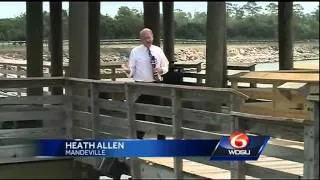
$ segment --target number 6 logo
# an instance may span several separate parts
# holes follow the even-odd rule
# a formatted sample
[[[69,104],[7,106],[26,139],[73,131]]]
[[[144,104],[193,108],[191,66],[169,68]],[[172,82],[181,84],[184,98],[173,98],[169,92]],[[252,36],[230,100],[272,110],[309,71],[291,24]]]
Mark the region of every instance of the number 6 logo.
[[[249,143],[249,138],[246,134],[239,132],[235,132],[231,134],[229,140],[230,144],[233,148],[240,149],[247,147]]]

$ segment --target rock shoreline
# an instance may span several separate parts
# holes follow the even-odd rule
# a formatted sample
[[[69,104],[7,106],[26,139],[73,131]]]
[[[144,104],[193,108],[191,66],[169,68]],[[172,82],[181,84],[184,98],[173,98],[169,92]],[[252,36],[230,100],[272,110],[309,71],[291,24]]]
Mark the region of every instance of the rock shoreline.
[[[237,63],[269,63],[278,62],[279,58],[278,52],[279,54],[278,45],[273,45],[258,44],[254,45],[232,45],[228,46],[227,54],[228,62]],[[206,55],[206,51],[205,44],[201,46],[186,46],[176,47],[174,57],[179,62],[190,62],[194,61],[201,62],[205,62]],[[302,44],[294,44],[293,57],[294,61],[308,60],[312,60],[319,59],[319,44],[311,43],[306,43]],[[123,62],[127,61],[131,48],[125,47],[127,48],[117,48],[101,49],[101,63],[116,62]],[[17,51],[13,50],[9,52],[0,52],[0,57],[6,58],[19,59],[25,59],[25,51]],[[66,64],[68,61],[68,55],[66,50],[63,55],[64,61]],[[49,53],[46,51],[44,51],[44,61],[49,60]]]

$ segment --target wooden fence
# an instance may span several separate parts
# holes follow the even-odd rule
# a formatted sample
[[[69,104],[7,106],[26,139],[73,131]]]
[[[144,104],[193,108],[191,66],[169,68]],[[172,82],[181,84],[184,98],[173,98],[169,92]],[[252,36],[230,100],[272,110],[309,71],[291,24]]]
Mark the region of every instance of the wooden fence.
[[[29,157],[35,149],[25,139],[55,138],[135,138],[136,130],[146,131],[147,134],[161,134],[178,139],[184,138],[197,139],[207,138],[212,139],[218,139],[223,135],[227,135],[236,130],[240,130],[253,134],[268,135],[274,137],[280,137],[284,140],[272,138],[264,150],[263,155],[279,158],[304,164],[303,178],[314,178],[319,177],[319,96],[309,96],[311,119],[296,119],[262,116],[240,113],[239,109],[247,97],[233,89],[219,89],[204,87],[198,87],[143,83],[108,82],[103,81],[72,78],[57,78],[42,78],[0,79],[0,89],[9,88],[20,88],[53,87],[61,86],[65,88],[65,95],[57,95],[10,97],[0,99],[0,122],[15,122],[14,126],[0,130],[0,158],[1,163],[28,161],[33,158]],[[231,178],[242,178],[246,175],[259,178],[286,178],[299,179],[302,177],[294,173],[277,170],[272,165],[263,167],[247,162],[236,161],[230,162],[208,161],[209,157],[183,157],[183,158],[231,171]],[[159,96],[167,100],[167,104],[155,105],[138,103],[134,101],[142,94]],[[158,123],[136,120],[134,114],[144,114],[162,117],[168,123]],[[128,161],[131,166],[131,175],[135,178],[140,177],[141,172],[138,158],[132,158]],[[174,173],[176,178],[184,177],[182,158],[174,158]],[[97,167],[102,160],[98,158],[77,158],[77,159]],[[287,140],[297,140],[304,143],[304,149],[284,145]],[[43,126],[27,126],[30,121],[41,120]],[[219,127],[216,131],[206,129],[210,124]],[[202,108],[194,104],[203,104]]]

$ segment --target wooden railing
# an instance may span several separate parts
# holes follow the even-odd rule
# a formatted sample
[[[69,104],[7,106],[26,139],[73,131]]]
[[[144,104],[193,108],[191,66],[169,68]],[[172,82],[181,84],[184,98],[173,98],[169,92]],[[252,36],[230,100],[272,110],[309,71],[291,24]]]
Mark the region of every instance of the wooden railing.
[[[181,69],[183,73],[183,77],[195,78],[197,80],[194,82],[184,82],[185,85],[191,85],[200,86],[204,85],[203,80],[206,80],[206,75],[200,72],[205,69],[202,66],[202,62],[195,62],[193,63],[175,63],[174,68]],[[16,75],[18,78],[26,75],[26,61],[22,60],[13,60],[10,62],[0,62],[0,72],[4,78],[9,77],[14,77],[11,75]],[[100,65],[101,72],[100,77],[102,79],[110,79],[115,82],[118,78],[127,78],[126,74],[122,73],[120,70],[122,63],[118,62],[119,63],[105,63]],[[228,70],[255,71],[255,63],[240,63],[242,64],[234,63],[228,63]],[[43,69],[44,77],[51,77],[51,66],[49,61],[44,61]],[[64,62],[63,69],[63,73],[66,74],[68,69],[68,64]],[[252,87],[256,86],[253,83],[251,86]],[[108,71],[106,74],[106,70]]]
[[[304,164],[303,178],[310,178],[319,177],[318,171],[319,165],[319,96],[309,96],[311,119],[296,119],[262,116],[240,113],[239,108],[248,97],[232,89],[184,86],[161,84],[139,83],[107,82],[103,81],[72,78],[33,78],[13,79],[0,79],[0,88],[19,88],[63,86],[66,94],[57,96],[48,94],[44,96],[7,97],[0,100],[1,109],[0,114],[0,122],[17,122],[9,129],[0,129],[0,161],[11,162],[20,162],[16,159],[29,157],[34,148],[30,144],[20,145],[27,141],[17,142],[22,139],[51,138],[135,138],[136,130],[146,131],[150,135],[162,134],[175,139],[200,139],[204,138],[217,139],[236,130],[240,130],[253,134],[267,135],[284,139],[272,138],[264,150],[263,155],[279,158]],[[246,175],[259,178],[286,178],[301,179],[300,175],[278,170],[273,167],[262,167],[250,162],[241,162],[235,161],[231,162],[209,161],[209,157],[183,157],[183,158],[231,171],[231,178],[242,178]],[[137,103],[135,101],[141,94],[159,96],[164,99],[164,104],[156,105]],[[144,114],[162,117],[166,123],[159,123],[137,120],[135,118],[135,114]],[[131,174],[135,179],[141,176],[138,158],[131,158],[129,162],[131,166]],[[183,177],[183,167],[182,158],[174,158],[174,171],[176,179]],[[25,128],[26,124],[20,123],[27,120],[43,120],[43,126]],[[96,167],[102,161],[97,158],[76,158]],[[287,140],[295,140],[297,144],[304,145],[304,149],[286,146]],[[215,126],[214,130],[208,130],[208,126]]]
[[[183,74],[183,77],[193,78],[196,79],[196,83],[188,82],[186,82],[183,84],[197,86],[202,86],[206,84],[202,81],[205,81],[206,77],[206,76],[205,72],[201,72],[202,70],[206,70],[206,68],[201,68],[201,64],[203,63],[193,63],[191,64],[182,64],[175,67],[180,68],[181,68],[185,69],[190,67],[195,68],[196,68],[196,71],[190,72],[185,71]],[[255,71],[255,69],[256,63],[228,63],[227,66],[227,70],[250,71],[249,72]],[[256,87],[256,84],[254,83],[250,83],[250,87]]]
[[[16,76],[17,78],[26,77],[26,61],[22,60],[13,60],[10,62],[1,62],[0,65],[0,74],[1,72],[3,78],[11,78]],[[121,63],[109,63],[107,64],[101,64],[101,70],[103,71],[101,74],[101,79],[110,79],[114,81],[118,78],[124,78],[128,77],[123,73],[120,73],[116,70],[121,68]],[[43,68],[43,73],[44,77],[50,77],[51,75],[51,66],[49,61],[44,61]],[[63,68],[63,74],[65,75],[67,72],[69,67],[67,63],[64,63]],[[110,73],[105,73],[106,69]]]

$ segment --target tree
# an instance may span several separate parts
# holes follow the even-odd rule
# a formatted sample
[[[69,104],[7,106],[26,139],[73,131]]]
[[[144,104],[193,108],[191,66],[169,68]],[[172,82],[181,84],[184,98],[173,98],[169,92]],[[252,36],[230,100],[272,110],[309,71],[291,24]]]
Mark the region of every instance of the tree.
[[[248,2],[242,7],[249,15],[250,16],[254,16],[262,10],[263,9],[254,2]]]
[[[319,21],[319,4],[318,7],[315,9],[316,10],[311,13],[313,17],[315,17],[316,20]]]
[[[116,38],[115,31],[115,20],[111,17],[106,14],[105,16],[103,15],[100,16],[100,39],[112,39]]]
[[[278,5],[275,3],[270,3],[266,6],[265,10],[268,12],[269,12],[270,15],[276,15],[278,12]]]
[[[303,9],[302,5],[298,4],[293,4],[293,14],[294,16],[299,18],[300,16],[300,18],[303,17],[304,14],[303,13],[304,7]]]
[[[270,20],[271,25],[272,23],[273,29],[272,27],[273,31],[273,38],[278,38],[278,27],[277,29],[278,23],[278,5],[274,3],[270,3],[266,6],[265,10],[270,13],[268,13],[271,19]]]
[[[134,9],[129,9],[129,8],[125,6],[121,6],[123,7],[120,7],[117,14],[114,19],[117,23],[113,24],[115,25],[115,37],[118,38],[127,38],[125,37],[134,38],[138,38],[138,35],[141,28],[142,30],[143,24],[143,20],[142,13],[139,13],[138,10]]]
[[[69,22],[68,24],[69,20],[69,16],[67,11],[63,9],[62,12],[62,28],[63,36],[63,40],[69,39]]]
[[[195,12],[192,21],[191,19],[191,23],[203,24],[207,23],[206,22],[207,15],[206,12]]]
[[[231,17],[235,15],[235,13],[234,4],[230,3],[226,3],[226,5],[227,17]]]
[[[243,8],[238,6],[239,5],[234,4],[232,7],[233,11],[235,12],[235,16],[237,20],[242,19],[244,15],[244,11]]]

